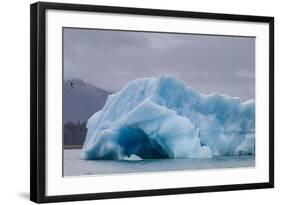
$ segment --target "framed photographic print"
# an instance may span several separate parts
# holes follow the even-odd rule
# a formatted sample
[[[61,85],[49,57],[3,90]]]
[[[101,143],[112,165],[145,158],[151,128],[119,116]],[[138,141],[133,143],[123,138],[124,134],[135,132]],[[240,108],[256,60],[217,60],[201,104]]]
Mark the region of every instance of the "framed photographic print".
[[[31,156],[30,199],[37,203],[64,201],[100,199],[235,190],[270,188],[274,187],[274,17],[221,14],[167,10],[40,2],[31,5]]]

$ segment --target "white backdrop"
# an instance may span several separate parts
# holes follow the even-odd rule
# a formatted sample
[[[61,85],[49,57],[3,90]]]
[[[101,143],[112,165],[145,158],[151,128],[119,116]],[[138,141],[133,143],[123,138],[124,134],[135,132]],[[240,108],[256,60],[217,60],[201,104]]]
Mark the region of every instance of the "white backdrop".
[[[29,5],[32,1],[13,0],[15,1],[3,1],[0,8],[0,21],[1,25],[0,40],[0,97],[0,124],[1,130],[0,135],[1,139],[0,158],[1,167],[0,172],[0,204],[32,204],[28,201],[29,195]],[[278,1],[267,0],[267,1],[234,0],[230,1],[218,0],[207,1],[199,0],[184,1],[176,0],[171,1],[151,0],[119,0],[118,2],[113,0],[95,0],[97,1],[84,0],[83,3],[123,6],[169,9],[211,12],[245,14],[275,16],[275,46],[276,57],[275,70],[276,88],[281,87],[281,81],[276,81],[281,78],[281,73],[278,69],[281,61],[277,57],[280,50],[280,44],[278,36],[281,34],[281,26],[280,22],[281,16]],[[267,203],[276,201],[280,198],[281,182],[278,173],[281,173],[281,168],[278,156],[281,156],[281,151],[277,149],[281,144],[280,138],[281,130],[280,126],[276,126],[275,135],[275,140],[276,188],[274,189],[211,193],[139,198],[106,200],[95,202],[89,201],[68,203],[72,204],[146,204],[158,203],[167,204],[201,204],[205,203],[212,204],[243,204],[248,202],[255,203]],[[275,118],[276,122],[281,122],[281,112],[280,107],[276,106],[275,111]],[[281,92],[275,92],[276,105],[281,104]],[[61,2],[81,3],[81,1],[65,1],[61,0]]]

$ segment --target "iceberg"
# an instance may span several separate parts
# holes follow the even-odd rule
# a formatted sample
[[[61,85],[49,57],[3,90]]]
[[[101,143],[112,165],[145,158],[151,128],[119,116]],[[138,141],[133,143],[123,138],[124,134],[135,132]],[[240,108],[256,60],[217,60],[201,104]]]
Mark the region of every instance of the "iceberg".
[[[87,135],[83,145],[81,159],[90,159],[129,160],[151,159],[158,158],[210,158],[214,156],[249,155],[255,155],[255,100],[249,100],[242,103],[240,98],[231,97],[227,95],[215,93],[208,95],[203,94],[188,86],[182,81],[175,77],[166,75],[162,75],[157,78],[143,78],[132,81],[127,84],[118,92],[109,96],[103,108],[88,119],[87,126]]]

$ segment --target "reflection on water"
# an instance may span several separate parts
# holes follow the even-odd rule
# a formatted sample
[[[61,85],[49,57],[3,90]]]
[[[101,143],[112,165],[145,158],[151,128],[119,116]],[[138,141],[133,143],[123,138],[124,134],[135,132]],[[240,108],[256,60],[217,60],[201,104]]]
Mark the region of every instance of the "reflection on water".
[[[255,167],[255,156],[251,155],[240,156],[220,157],[216,157],[209,159],[154,159],[150,160],[128,161],[101,160],[80,160],[81,149],[70,149],[68,150],[64,150],[64,162],[63,166],[64,170],[64,176],[94,175],[101,174],[113,174],[132,173],[149,172],[170,171],[187,170],[210,169],[215,169],[247,167]]]

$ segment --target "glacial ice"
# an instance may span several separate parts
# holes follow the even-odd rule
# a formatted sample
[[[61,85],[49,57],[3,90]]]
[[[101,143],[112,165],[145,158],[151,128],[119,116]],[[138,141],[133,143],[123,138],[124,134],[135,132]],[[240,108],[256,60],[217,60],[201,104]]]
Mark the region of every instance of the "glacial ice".
[[[221,94],[215,93],[208,95],[202,94],[187,85],[182,81],[172,76],[162,75],[158,78],[143,78],[132,81],[127,84],[118,92],[109,96],[103,109],[91,116],[87,123],[87,135],[82,150],[82,159],[135,160],[157,158],[209,158],[214,156],[241,155],[255,154],[255,101],[251,100],[241,103],[240,99]]]

